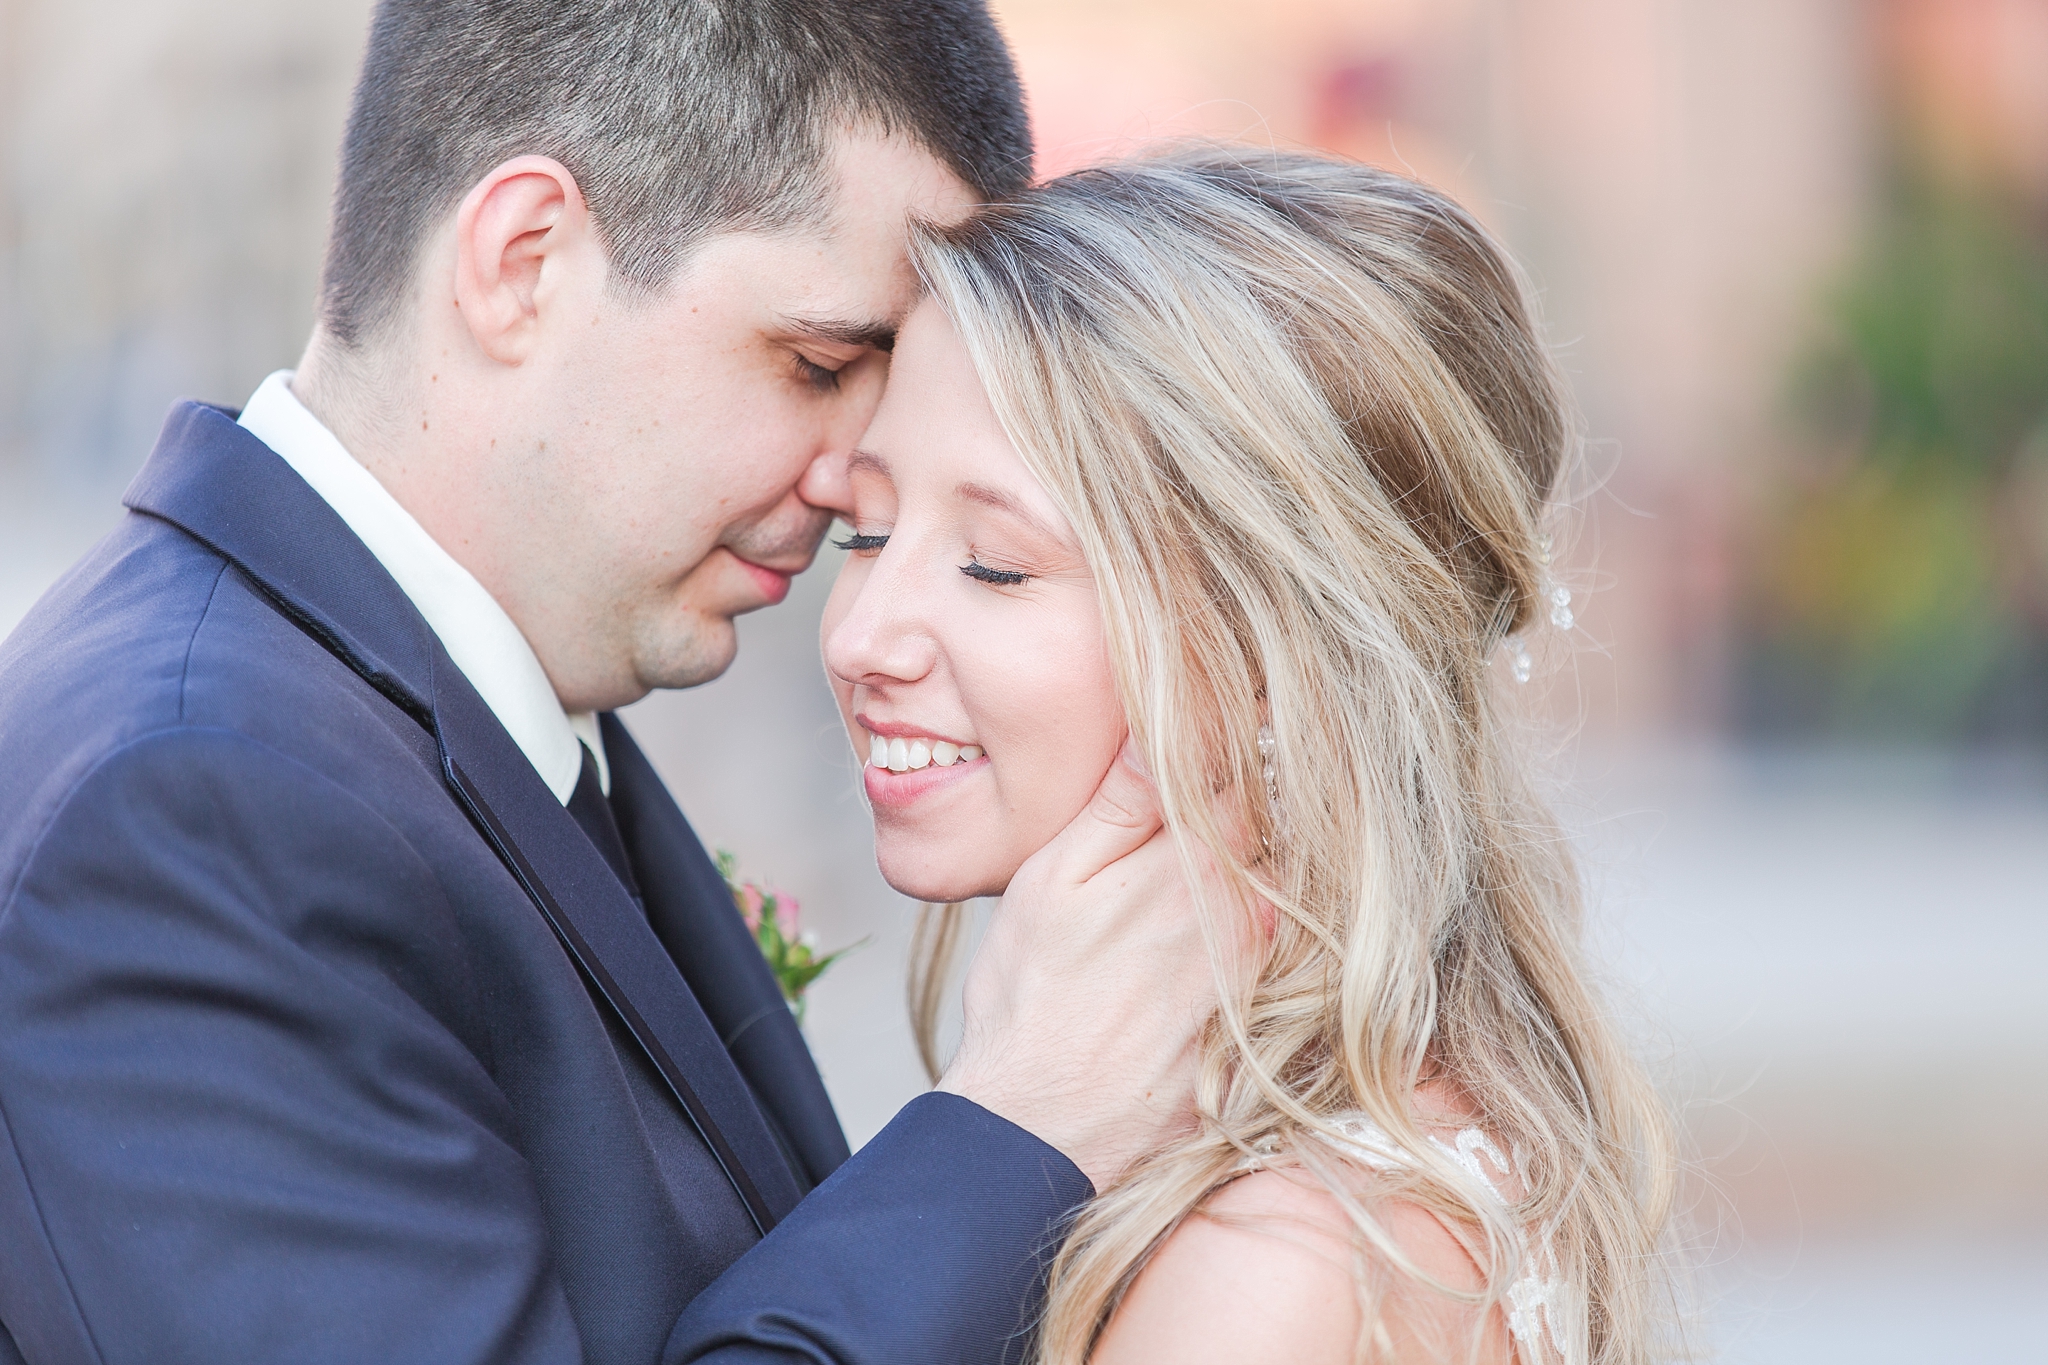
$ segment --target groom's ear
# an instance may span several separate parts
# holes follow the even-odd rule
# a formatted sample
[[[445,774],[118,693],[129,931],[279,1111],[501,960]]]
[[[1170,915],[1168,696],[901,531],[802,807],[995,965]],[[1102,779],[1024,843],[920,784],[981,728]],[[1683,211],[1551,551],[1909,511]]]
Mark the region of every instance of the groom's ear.
[[[467,195],[456,213],[454,304],[481,351],[501,364],[518,365],[533,351],[544,314],[594,268],[601,277],[607,263],[575,177],[559,162],[543,156],[520,156],[494,167]]]

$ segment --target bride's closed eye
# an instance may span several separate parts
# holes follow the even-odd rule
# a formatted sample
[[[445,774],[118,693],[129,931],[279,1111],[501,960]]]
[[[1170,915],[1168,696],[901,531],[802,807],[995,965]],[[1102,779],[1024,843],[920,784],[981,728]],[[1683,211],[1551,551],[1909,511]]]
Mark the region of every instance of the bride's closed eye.
[[[971,559],[968,564],[960,566],[962,573],[978,581],[998,586],[1015,586],[1025,582],[1032,576],[1019,571],[997,569],[981,564],[978,559]]]
[[[888,534],[866,534],[855,532],[843,539],[832,541],[835,547],[845,551],[874,553],[885,547],[889,539]]]
[[[969,563],[960,567],[962,573],[977,581],[997,586],[1018,586],[1029,580],[1033,576],[1020,571],[994,568],[983,564],[977,559],[971,558]],[[890,535],[853,532],[846,537],[831,542],[836,548],[855,553],[877,553],[889,543]]]

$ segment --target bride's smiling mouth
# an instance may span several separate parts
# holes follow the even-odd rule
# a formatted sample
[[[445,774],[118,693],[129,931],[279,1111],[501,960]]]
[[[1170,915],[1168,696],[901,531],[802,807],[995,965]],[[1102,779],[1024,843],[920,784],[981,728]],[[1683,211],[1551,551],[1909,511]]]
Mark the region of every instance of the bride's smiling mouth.
[[[903,723],[877,721],[863,714],[854,718],[869,741],[863,776],[868,797],[876,805],[903,805],[986,765],[986,755],[981,745],[934,734]]]

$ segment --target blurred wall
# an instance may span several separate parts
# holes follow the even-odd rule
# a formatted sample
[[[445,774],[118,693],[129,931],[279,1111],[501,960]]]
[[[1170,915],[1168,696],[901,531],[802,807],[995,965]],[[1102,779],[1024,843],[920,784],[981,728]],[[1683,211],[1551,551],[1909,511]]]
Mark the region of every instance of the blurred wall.
[[[368,13],[368,3],[269,4],[240,0],[7,0],[5,122],[6,303],[0,428],[9,460],[61,485],[81,484],[134,465],[152,440],[169,396],[194,393],[237,402],[267,370],[295,357],[308,329],[339,131]]]
[[[115,496],[149,449],[169,402],[188,395],[239,404],[268,370],[293,363],[309,329],[335,153],[369,9],[367,0],[281,5],[238,0],[0,0],[0,628],[9,627],[47,583],[118,510]]]
[[[1581,596],[1592,590],[1563,703],[1603,739],[1714,729],[1725,711],[1730,522],[1768,455],[1779,378],[1797,346],[1818,280],[1851,245],[1870,172],[1869,6],[1845,0],[1393,0],[1368,5],[1288,0],[1251,7],[1222,0],[1014,0],[998,5],[1021,55],[1047,172],[1090,161],[1166,132],[1325,147],[1418,175],[1459,195],[1524,257],[1586,413],[1589,450],[1577,484],[1583,523],[1575,554]]]

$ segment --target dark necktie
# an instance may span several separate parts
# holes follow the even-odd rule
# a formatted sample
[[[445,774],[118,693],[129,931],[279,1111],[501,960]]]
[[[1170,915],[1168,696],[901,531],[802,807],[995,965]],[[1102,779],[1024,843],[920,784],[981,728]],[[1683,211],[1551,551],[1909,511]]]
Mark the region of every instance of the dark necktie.
[[[566,808],[644,912],[646,906],[633,874],[614,810],[602,790],[593,753],[586,744],[583,748],[581,773]],[[739,1069],[790,1170],[796,1174],[802,1188],[809,1189],[811,1182],[775,1111],[764,1101],[752,1074],[744,1066]]]
[[[635,900],[641,899],[614,812],[602,789],[594,756],[587,745],[582,745],[582,766],[578,781],[567,808],[587,837]]]

